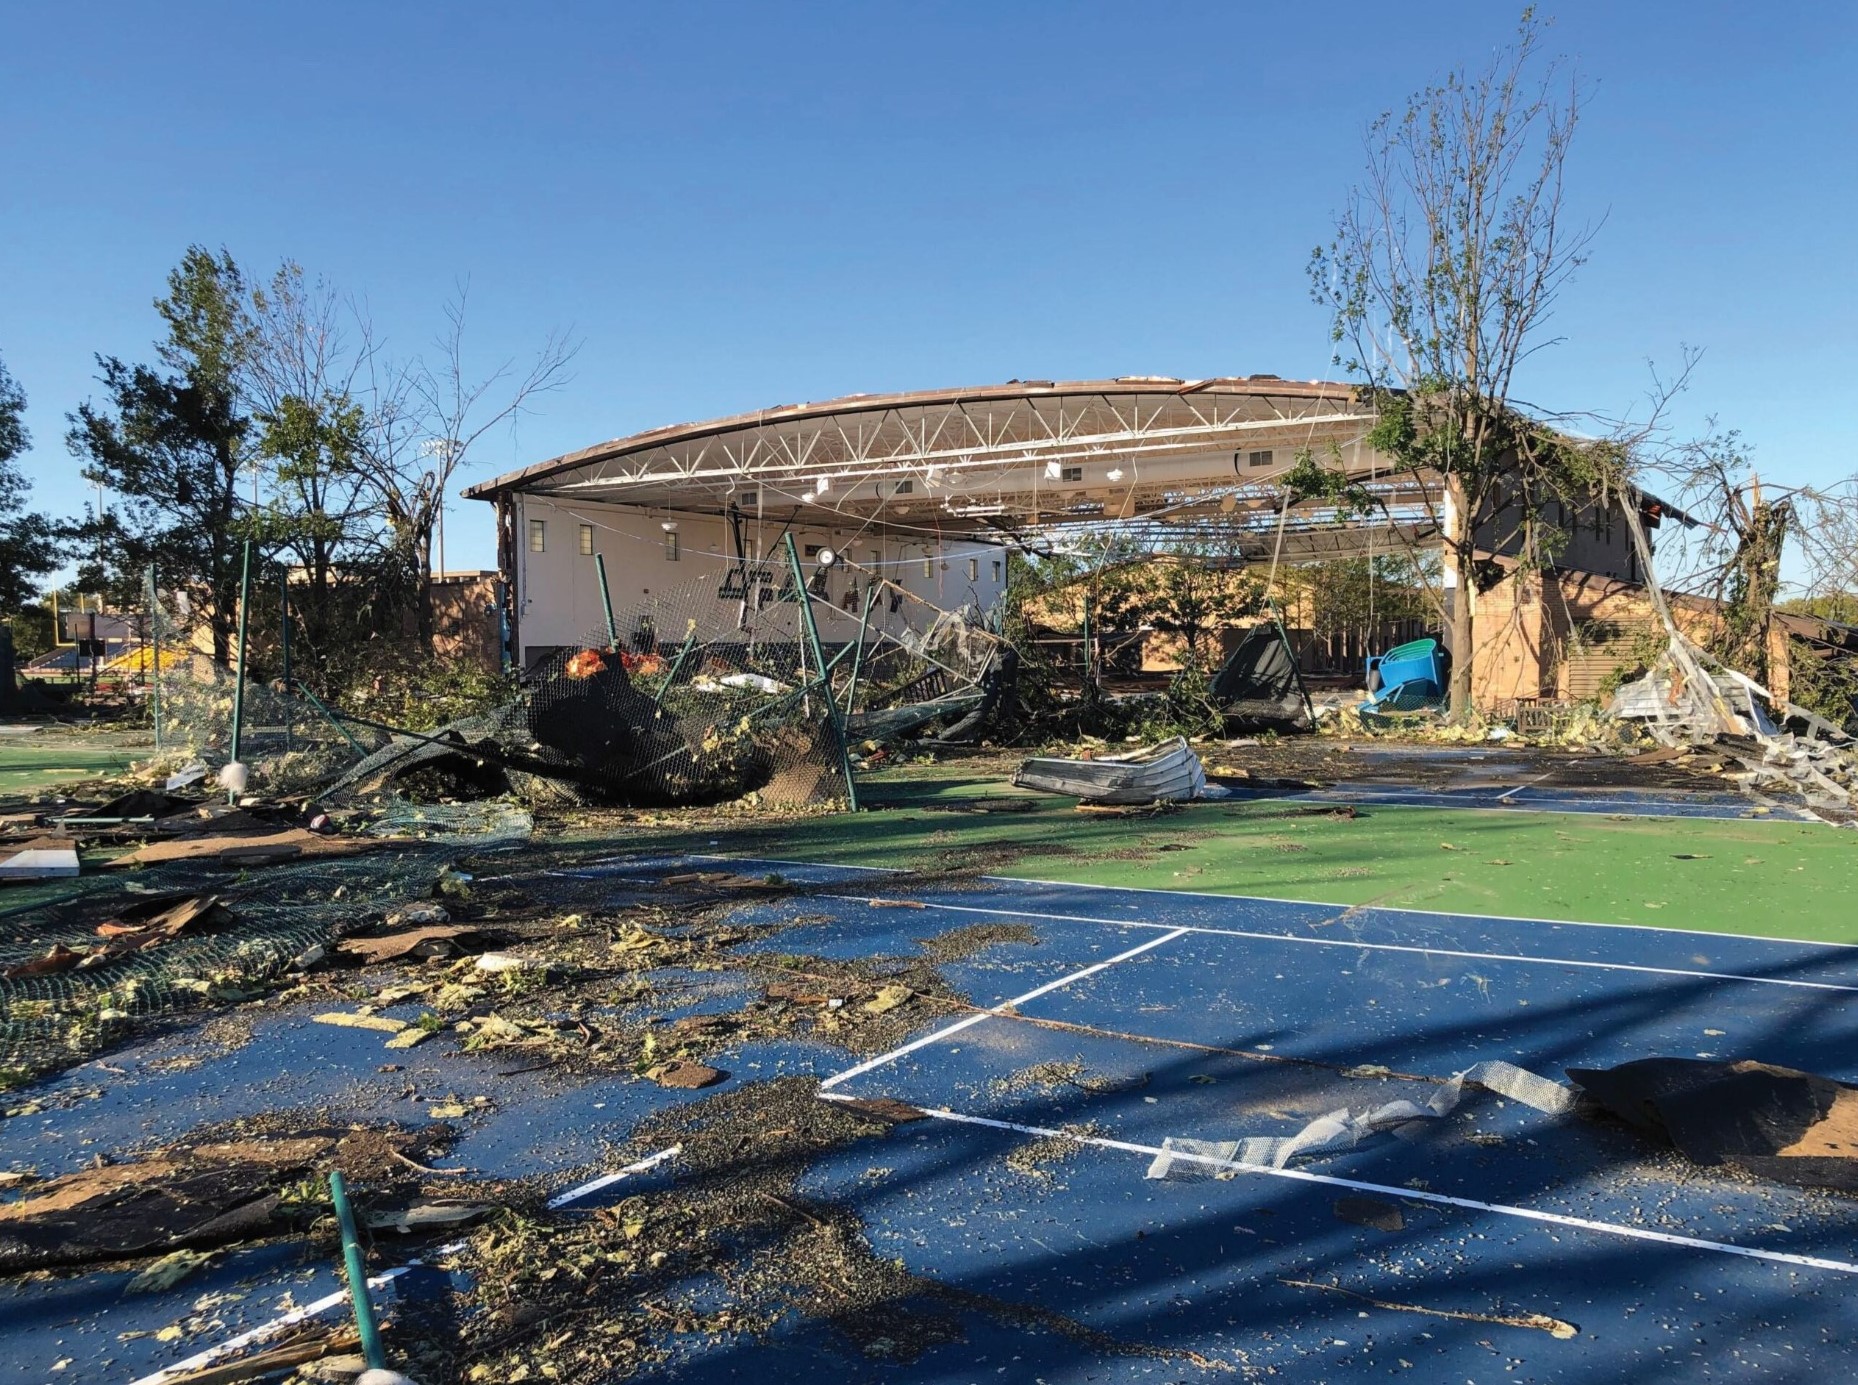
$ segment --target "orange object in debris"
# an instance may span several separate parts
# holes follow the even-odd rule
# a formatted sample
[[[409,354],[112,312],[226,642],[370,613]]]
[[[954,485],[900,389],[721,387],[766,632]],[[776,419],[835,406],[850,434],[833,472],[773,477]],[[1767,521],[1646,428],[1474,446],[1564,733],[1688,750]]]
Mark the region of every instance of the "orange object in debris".
[[[599,651],[591,649],[584,649],[572,656],[567,663],[565,672],[568,677],[576,679],[589,678],[605,670],[606,664]]]
[[[630,674],[655,674],[663,671],[665,661],[658,655],[650,652],[637,654],[621,651],[620,656],[622,667]]]

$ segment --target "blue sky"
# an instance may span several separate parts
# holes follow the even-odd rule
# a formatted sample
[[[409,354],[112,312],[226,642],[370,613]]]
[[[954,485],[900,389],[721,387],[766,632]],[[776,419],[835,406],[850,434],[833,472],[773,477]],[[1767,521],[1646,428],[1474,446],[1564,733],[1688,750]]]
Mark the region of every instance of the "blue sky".
[[[865,4],[91,4],[9,6],[0,32],[0,354],[31,397],[29,474],[47,511],[73,513],[88,494],[63,446],[64,414],[94,390],[93,352],[147,360],[157,325],[149,303],[188,242],[224,245],[255,274],[289,256],[361,296],[390,349],[410,354],[431,342],[455,281],[471,283],[470,348],[483,366],[532,348],[555,326],[584,338],[571,385],[484,447],[468,480],[648,426],[857,391],[1117,374],[1329,376],[1325,317],[1309,300],[1303,267],[1357,171],[1365,121],[1453,64],[1480,61],[1512,32],[1517,10],[1502,4]],[[1623,412],[1643,396],[1647,357],[1670,366],[1686,343],[1707,351],[1677,422],[1695,431],[1709,414],[1745,433],[1766,476],[1824,481],[1858,472],[1851,408],[1858,300],[1858,3],[1591,3],[1554,5],[1550,46],[1575,58],[1593,87],[1571,164],[1574,212],[1606,224],[1554,323],[1567,342],[1535,359],[1521,393],[1553,408]],[[452,566],[492,564],[486,507],[455,501],[448,536]]]

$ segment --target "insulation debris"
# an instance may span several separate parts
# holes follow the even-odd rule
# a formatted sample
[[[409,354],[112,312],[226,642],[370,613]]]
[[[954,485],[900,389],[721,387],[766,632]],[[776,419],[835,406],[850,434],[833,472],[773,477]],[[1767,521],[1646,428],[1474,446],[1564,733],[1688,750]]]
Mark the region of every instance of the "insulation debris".
[[[1327,1113],[1290,1137],[1251,1137],[1232,1141],[1214,1142],[1168,1137],[1146,1173],[1149,1179],[1229,1177],[1243,1167],[1283,1169],[1295,1158],[1333,1153],[1353,1147],[1370,1136],[1446,1116],[1462,1102],[1464,1086],[1474,1085],[1552,1116],[1572,1111],[1577,1097],[1571,1089],[1506,1062],[1495,1060],[1480,1063],[1439,1085],[1425,1101],[1394,1100],[1357,1115],[1344,1108]]]

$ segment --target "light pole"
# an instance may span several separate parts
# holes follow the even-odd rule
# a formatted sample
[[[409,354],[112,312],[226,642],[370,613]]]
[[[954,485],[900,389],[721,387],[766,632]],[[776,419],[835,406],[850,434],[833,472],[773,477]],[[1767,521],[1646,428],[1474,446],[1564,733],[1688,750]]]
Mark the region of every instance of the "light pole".
[[[426,456],[437,459],[434,474],[436,506],[436,571],[433,575],[442,578],[445,570],[444,541],[444,524],[446,505],[446,487],[450,474],[462,449],[462,443],[457,438],[431,438],[421,444],[421,450]]]

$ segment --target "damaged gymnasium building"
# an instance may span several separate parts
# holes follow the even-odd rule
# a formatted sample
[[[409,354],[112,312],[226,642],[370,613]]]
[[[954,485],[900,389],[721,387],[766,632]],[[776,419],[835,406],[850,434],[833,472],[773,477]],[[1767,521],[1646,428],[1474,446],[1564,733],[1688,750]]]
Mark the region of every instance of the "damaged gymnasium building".
[[[574,655],[608,627],[632,664],[676,666],[679,680],[703,677],[688,640],[726,642],[796,590],[783,553],[793,545],[824,659],[878,640],[918,646],[937,613],[966,630],[986,628],[1005,596],[1011,563],[1022,552],[1081,533],[1113,532],[1126,548],[1163,556],[1214,538],[1223,563],[1273,568],[1436,551],[1450,503],[1435,478],[1415,477],[1368,446],[1376,415],[1350,385],[1256,375],[1198,380],[1148,376],[853,396],[671,426],[604,443],[480,483],[465,494],[496,506],[510,655],[526,670]],[[1486,521],[1493,585],[1475,595],[1479,633],[1472,696],[1484,708],[1582,698],[1628,654],[1625,635],[1650,615],[1638,550],[1617,504],[1559,516],[1570,537],[1555,570],[1519,577],[1494,520]],[[1304,674],[1360,679],[1361,656],[1428,633],[1446,639],[1445,622],[1381,621],[1337,649],[1290,608],[1283,639],[1250,639],[1244,628],[1218,630],[1222,654],[1238,659],[1219,685],[1242,700],[1295,707],[1283,683],[1290,652]],[[845,706],[875,729],[874,713],[955,697],[971,708],[998,656],[990,649],[958,668],[914,668],[915,688],[863,677],[866,692],[887,694],[881,707]],[[1286,506],[1286,477],[1310,456],[1345,474],[1354,497],[1371,496],[1369,514],[1318,498]],[[1167,640],[1136,641],[1134,672],[1169,670]],[[1646,531],[1681,515],[1655,499],[1633,493]],[[1446,572],[1444,600],[1459,599]]]

